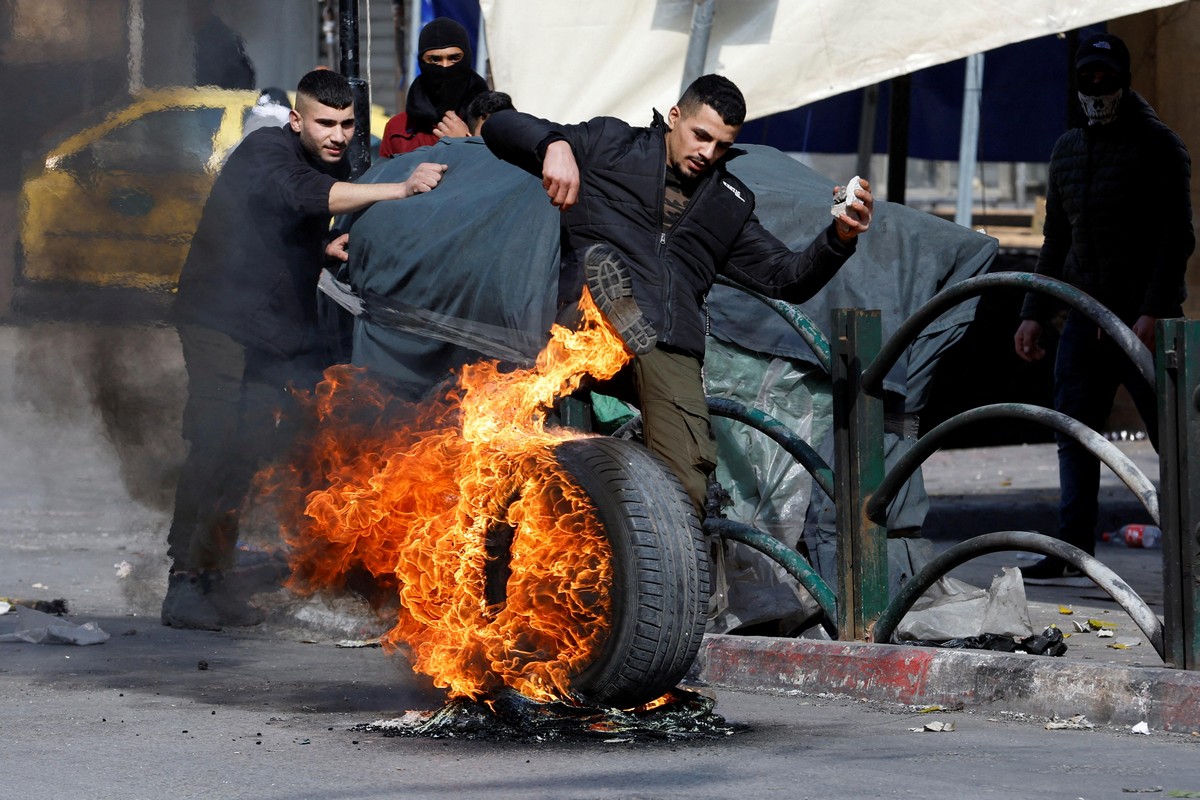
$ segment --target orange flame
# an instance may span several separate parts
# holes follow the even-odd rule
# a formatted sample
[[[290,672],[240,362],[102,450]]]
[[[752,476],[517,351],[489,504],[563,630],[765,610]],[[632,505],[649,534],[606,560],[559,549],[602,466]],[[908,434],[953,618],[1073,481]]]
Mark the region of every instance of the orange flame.
[[[285,537],[292,550],[292,587],[305,592],[340,587],[352,570],[362,568],[399,593],[397,624],[383,638],[385,646],[406,648],[414,669],[429,675],[452,696],[477,697],[505,685],[539,701],[569,697],[570,678],[588,664],[605,640],[609,622],[610,550],[589,499],[555,460],[554,446],[580,433],[546,426],[546,416],[555,399],[576,390],[585,376],[612,378],[631,357],[585,293],[583,325],[575,332],[556,325],[534,368],[503,372],[495,361],[466,365],[442,399],[413,408],[391,398],[360,371],[344,365],[330,369],[310,400],[319,423],[286,481],[260,476],[274,483],[268,491],[281,501]]]

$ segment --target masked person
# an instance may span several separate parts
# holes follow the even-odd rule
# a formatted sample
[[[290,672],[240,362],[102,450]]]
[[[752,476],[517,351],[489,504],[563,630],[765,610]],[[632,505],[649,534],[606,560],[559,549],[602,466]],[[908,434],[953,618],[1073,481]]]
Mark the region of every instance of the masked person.
[[[561,125],[512,110],[494,112],[481,127],[484,141],[495,154],[540,178],[553,205],[562,210],[563,246],[559,307],[568,316],[585,283],[602,313],[635,357],[606,391],[629,398],[641,410],[644,441],[678,476],[699,516],[703,517],[708,482],[717,457],[702,381],[706,321],[704,301],[718,273],[766,295],[798,303],[812,297],[856,251],[857,237],[869,227],[874,202],[865,180],[849,206],[805,248],[795,252],[764,228],[756,216],[754,193],[724,167],[747,111],[742,93],[729,79],[714,74],[694,80],[665,119],[656,111],[650,127],[634,127],[616,118],[601,117],[575,125]]]
[[[488,90],[486,81],[471,69],[472,57],[467,31],[461,24],[447,17],[439,17],[428,23],[421,31],[418,44],[420,73],[408,89],[404,111],[391,118],[384,129],[379,150],[380,157],[387,158],[412,151],[420,147],[434,144],[444,136],[464,137],[471,135],[466,123],[470,103],[477,95]]]
[[[1078,96],[1087,123],[1064,134],[1055,144],[1049,165],[1044,240],[1035,271],[1073,284],[1111,309],[1153,353],[1156,320],[1181,316],[1186,292],[1185,269],[1195,244],[1190,198],[1190,158],[1182,141],[1131,86],[1130,54],[1122,39],[1109,33],[1088,37],[1078,49],[1075,61]],[[1098,430],[1106,423],[1118,385],[1125,384],[1157,448],[1156,396],[1118,346],[1081,312],[1070,310],[1059,339],[1054,372],[1054,408]],[[1099,461],[1072,437],[1057,434],[1061,490],[1058,538],[1093,555],[1098,514]],[[1014,343],[1017,356],[1026,361],[1040,360],[1046,354],[1038,339],[1054,309],[1051,297],[1031,292],[1025,298]],[[1022,570],[1025,581],[1034,584],[1085,585],[1090,582],[1080,571],[1060,559],[1048,557]]]

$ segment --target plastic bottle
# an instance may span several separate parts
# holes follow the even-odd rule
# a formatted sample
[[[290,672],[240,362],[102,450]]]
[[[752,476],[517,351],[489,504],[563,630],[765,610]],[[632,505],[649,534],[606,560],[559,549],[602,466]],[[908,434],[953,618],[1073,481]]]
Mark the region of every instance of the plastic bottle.
[[[1153,549],[1160,546],[1162,533],[1157,526],[1146,524],[1128,524],[1116,531],[1102,534],[1102,540],[1116,546],[1135,548]]]

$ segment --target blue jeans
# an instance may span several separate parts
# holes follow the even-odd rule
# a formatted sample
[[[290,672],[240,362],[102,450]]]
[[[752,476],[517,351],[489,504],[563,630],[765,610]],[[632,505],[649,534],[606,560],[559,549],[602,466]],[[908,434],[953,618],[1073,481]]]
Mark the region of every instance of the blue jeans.
[[[1117,387],[1123,384],[1129,392],[1146,427],[1151,442],[1157,447],[1157,397],[1121,349],[1104,333],[1097,338],[1097,325],[1073,310],[1069,315],[1058,344],[1054,377],[1054,407],[1099,432],[1110,414]],[[1094,555],[1100,473],[1100,461],[1071,437],[1057,434],[1061,494],[1058,538]]]

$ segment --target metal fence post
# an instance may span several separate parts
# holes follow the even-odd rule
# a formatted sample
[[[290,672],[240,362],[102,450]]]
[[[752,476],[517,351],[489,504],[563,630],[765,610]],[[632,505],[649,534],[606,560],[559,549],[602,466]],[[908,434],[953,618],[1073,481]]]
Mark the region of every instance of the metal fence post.
[[[833,315],[832,397],[835,453],[835,500],[837,521],[838,611],[839,638],[861,640],[868,639],[870,626],[888,604],[888,571],[886,529],[872,522],[866,515],[866,503],[884,477],[882,388],[864,392],[861,379],[863,371],[877,356],[881,348],[881,314],[879,310],[835,309]]]
[[[1171,666],[1191,670],[1200,670],[1200,654],[1196,651],[1200,637],[1200,587],[1195,583],[1200,574],[1200,320],[1168,319],[1159,322],[1157,333],[1157,362],[1160,474],[1160,495],[1164,580],[1164,660]]]

